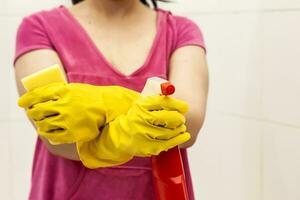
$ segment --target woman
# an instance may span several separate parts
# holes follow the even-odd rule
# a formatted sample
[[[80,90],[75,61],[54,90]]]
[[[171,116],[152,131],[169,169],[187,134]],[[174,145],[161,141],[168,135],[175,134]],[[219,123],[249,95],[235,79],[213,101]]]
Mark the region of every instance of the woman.
[[[37,128],[39,135],[36,145],[33,165],[31,190],[29,199],[38,200],[55,200],[76,199],[83,200],[101,199],[105,200],[120,199],[125,200],[154,199],[151,172],[150,156],[155,155],[176,145],[180,145],[184,163],[190,199],[194,199],[191,180],[187,158],[186,149],[194,144],[204,120],[208,82],[204,45],[202,34],[196,24],[184,17],[174,16],[169,12],[159,9],[151,9],[146,1],[134,0],[85,0],[83,1],[73,1],[74,6],[67,8],[63,6],[47,11],[43,11],[24,18],[18,30],[16,45],[15,70],[18,89],[21,95],[26,93],[19,80],[36,71],[57,63],[64,67],[69,81],[73,84],[53,85],[40,88],[21,97],[19,104],[27,110],[27,114]],[[158,76],[169,80],[176,85],[176,98],[164,98],[157,96],[142,99],[137,92],[141,91],[147,78]],[[60,145],[52,145],[47,139],[62,141]],[[147,132],[156,132],[156,136],[148,136]],[[185,103],[179,99],[185,100],[189,106],[188,113]],[[122,87],[112,87],[108,85],[117,85]],[[59,93],[58,98],[52,96]]]

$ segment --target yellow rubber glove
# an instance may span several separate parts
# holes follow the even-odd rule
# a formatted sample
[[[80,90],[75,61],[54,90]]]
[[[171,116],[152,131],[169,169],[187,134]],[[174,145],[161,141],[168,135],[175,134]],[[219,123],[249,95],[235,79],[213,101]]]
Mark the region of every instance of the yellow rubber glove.
[[[118,86],[96,86],[87,84],[73,83],[68,84],[64,83],[55,83],[42,87],[38,88],[23,95],[19,100],[19,106],[26,108],[28,116],[33,120],[37,127],[38,133],[42,136],[57,144],[70,143],[74,143],[78,141],[87,141],[96,137],[99,133],[99,129],[107,123],[111,121],[121,114],[126,113],[134,101],[140,96],[137,92]]]
[[[106,125],[98,136],[98,137],[91,141],[77,143],[77,149],[81,160],[86,167],[91,168],[107,167],[121,164],[126,162],[133,158],[133,156],[148,157],[152,155],[158,155],[160,152],[165,151],[180,144],[185,142],[190,139],[190,134],[186,132],[185,119],[183,114],[187,112],[188,108],[186,103],[171,97],[165,96],[150,96],[146,97],[140,97],[129,110],[127,114],[121,115]]]

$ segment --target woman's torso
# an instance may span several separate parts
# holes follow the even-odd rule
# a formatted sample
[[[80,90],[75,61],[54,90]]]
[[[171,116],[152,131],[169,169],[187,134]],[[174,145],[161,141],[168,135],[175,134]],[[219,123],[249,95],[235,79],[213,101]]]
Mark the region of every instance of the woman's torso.
[[[157,10],[157,29],[150,48],[142,65],[126,75],[114,67],[109,63],[86,31],[64,6],[48,11],[44,11],[31,16],[37,20],[42,25],[53,48],[58,54],[63,64],[69,80],[69,82],[76,82],[87,83],[97,85],[120,85],[140,92],[149,77],[157,76],[168,80],[168,72],[169,60],[172,53],[178,46],[193,42],[197,45],[202,45],[202,41],[184,39],[182,43],[178,43],[179,38],[176,28],[179,20],[173,16],[168,12],[161,10]],[[136,157],[127,163],[115,167],[92,170],[86,168],[79,162],[64,159],[50,154],[40,139],[38,139],[36,147],[34,159],[30,199],[37,200],[63,200],[67,199],[82,200],[91,200],[95,199],[108,200],[120,199],[123,200],[141,200],[154,199],[154,193],[152,184],[151,163],[149,158],[142,158]],[[185,149],[182,153],[191,200],[193,200],[193,193],[187,158]],[[180,18],[182,25],[185,22],[183,18]]]

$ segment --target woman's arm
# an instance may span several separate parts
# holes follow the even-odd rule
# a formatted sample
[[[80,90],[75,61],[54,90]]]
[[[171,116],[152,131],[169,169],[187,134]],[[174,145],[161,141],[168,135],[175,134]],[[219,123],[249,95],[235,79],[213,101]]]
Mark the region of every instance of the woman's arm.
[[[176,86],[176,91],[174,96],[178,98],[186,101],[189,105],[189,111],[186,115],[186,122],[188,131],[191,135],[191,139],[187,142],[179,146],[182,148],[186,148],[192,146],[195,142],[198,134],[203,124],[205,116],[208,91],[208,69],[206,61],[205,50],[197,46],[186,46],[178,49],[172,54],[170,62],[170,69],[169,78],[172,83]]]
[[[19,95],[23,95],[26,91],[22,84],[20,80],[24,77],[42,69],[50,66],[56,64],[60,64],[62,67],[62,64],[56,52],[52,50],[35,50],[37,51],[32,51],[23,55],[19,58],[17,60],[15,64],[15,74],[18,91]],[[51,145],[47,139],[40,137],[46,146],[49,151],[50,152],[55,155],[63,157],[67,159],[76,160],[80,160],[76,148],[76,144]]]

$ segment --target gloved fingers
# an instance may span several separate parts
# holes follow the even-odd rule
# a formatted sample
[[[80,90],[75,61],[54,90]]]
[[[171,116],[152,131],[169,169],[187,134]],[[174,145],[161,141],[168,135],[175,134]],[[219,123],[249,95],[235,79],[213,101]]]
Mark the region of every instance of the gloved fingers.
[[[152,124],[152,127],[148,129],[147,134],[146,132],[147,137],[151,139],[152,140],[162,140],[162,141],[171,139],[176,137],[186,131],[186,127],[183,123],[182,125],[174,129],[164,128],[165,127],[153,126]]]
[[[145,120],[149,123],[153,125],[168,128],[173,129],[181,126],[181,125],[185,123],[185,117],[180,113],[176,111],[160,110],[158,110],[153,111],[148,111],[146,115],[145,116]]]
[[[39,121],[49,117],[55,116],[59,115],[59,112],[55,106],[56,104],[57,106],[57,101],[50,100],[48,101],[36,104],[31,108],[27,110],[27,114],[29,117],[30,118],[35,121]]]
[[[75,143],[76,141],[74,137],[70,137],[72,136],[68,133],[68,130],[60,129],[54,129],[50,132],[43,131],[38,128],[37,130],[39,134],[40,135],[49,140],[53,143],[60,144],[66,144]]]
[[[30,108],[34,105],[39,103],[51,100],[56,100],[60,98],[59,94],[61,94],[62,90],[66,87],[63,87],[67,85],[64,83],[52,83],[45,86],[37,88],[24,94],[24,95],[19,98],[18,105],[21,107],[26,108]]]
[[[175,137],[165,141],[162,141],[165,151],[174,147],[183,143],[187,142],[191,137],[189,133],[188,132],[184,132]]]
[[[136,152],[135,156],[148,157],[152,156],[153,155],[158,155],[163,151],[167,151],[172,148],[189,140],[190,138],[190,134],[186,132],[183,132],[177,136],[168,140],[153,140],[146,143],[148,144],[145,144],[147,151],[144,151],[142,148],[140,151]]]
[[[54,117],[49,117],[44,119],[40,121],[36,121],[35,123],[39,130],[40,131],[52,134],[53,133],[56,131],[60,131],[68,129],[67,128],[67,126],[62,116],[52,116]]]
[[[60,144],[67,143],[72,143],[76,142],[76,138],[74,136],[67,127],[64,121],[62,116],[57,116],[53,117],[50,117],[40,121],[35,122],[35,123],[38,128],[37,130],[39,134],[40,135],[51,141],[51,142]]]
[[[183,101],[169,96],[160,95],[156,95],[154,96],[148,96],[140,98],[137,102],[138,105],[150,111],[157,110],[170,110],[177,111],[183,114],[187,112],[188,111],[188,107],[187,103]]]

